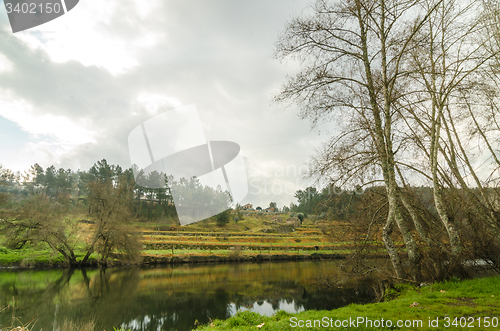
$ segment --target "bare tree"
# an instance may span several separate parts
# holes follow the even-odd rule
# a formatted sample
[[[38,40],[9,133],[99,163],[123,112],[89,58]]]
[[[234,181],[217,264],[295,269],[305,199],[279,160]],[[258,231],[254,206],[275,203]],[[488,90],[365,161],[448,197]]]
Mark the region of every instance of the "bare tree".
[[[113,180],[99,180],[89,183],[90,204],[92,208],[92,215],[95,221],[90,239],[86,238],[79,228],[78,222],[67,218],[67,207],[55,198],[51,198],[44,193],[35,194],[21,203],[18,209],[4,219],[0,219],[0,228],[5,235],[7,246],[18,249],[30,244],[45,243],[56,252],[60,253],[66,263],[73,265],[86,265],[92,253],[97,252],[100,257],[100,263],[106,264],[113,254],[120,259],[138,260],[141,245],[137,236],[130,224],[132,220],[131,209],[131,202],[133,198],[133,183],[124,176]],[[84,258],[80,258],[76,251],[81,249],[83,245]]]
[[[388,200],[388,214],[382,237],[398,278],[407,278],[391,235],[395,224],[402,233],[410,262],[409,276],[413,279],[420,279],[420,253],[414,238],[402,216],[396,174],[396,161],[398,150],[404,142],[398,136],[396,123],[399,119],[395,108],[399,99],[407,92],[407,79],[404,65],[408,58],[412,40],[428,19],[435,8],[425,10],[415,1],[370,1],[354,0],[332,3],[320,0],[312,8],[313,14],[292,20],[277,43],[277,57],[281,59],[292,58],[302,61],[302,70],[295,76],[290,78],[276,97],[275,101],[290,101],[301,105],[301,117],[311,119],[314,124],[337,116],[343,119],[349,118],[352,125],[348,127],[328,145],[318,172],[345,171],[340,177],[345,183],[369,169],[375,168],[386,187]]]
[[[498,16],[499,6],[495,1],[418,0],[414,1],[372,1],[352,0],[344,2],[319,0],[304,17],[292,20],[277,43],[277,58],[300,60],[302,69],[290,78],[274,99],[280,102],[286,101],[300,105],[302,118],[312,119],[313,124],[334,119],[340,124],[341,132],[330,140],[314,161],[313,174],[336,185],[364,185],[382,181],[386,189],[388,207],[383,239],[397,277],[405,278],[406,274],[392,238],[393,231],[396,225],[404,240],[409,262],[408,276],[415,280],[420,278],[422,255],[414,236],[418,235],[432,250],[426,273],[440,279],[452,273],[462,273],[461,260],[474,256],[474,252],[464,253],[464,239],[479,255],[480,250],[496,265],[497,254],[488,255],[479,238],[488,238],[488,244],[500,247],[498,183],[499,158],[495,152],[500,141],[497,101],[500,35]],[[428,212],[412,191],[412,183],[431,183],[437,220]],[[477,159],[493,159],[488,171],[478,170]],[[485,147],[479,150],[472,147],[475,142]],[[405,221],[405,217],[411,220],[411,228]],[[443,262],[450,258],[450,262],[446,268]],[[442,241],[442,233],[448,240]]]
[[[52,200],[45,194],[36,194],[23,202],[16,212],[14,217],[1,220],[0,226],[5,236],[7,246],[18,249],[27,244],[36,244],[41,242],[45,243],[56,252],[60,253],[64,260],[69,264],[74,265],[78,264],[77,257],[74,251],[79,239],[75,223],[64,218],[64,206],[57,202]]]
[[[89,184],[89,203],[95,223],[92,235],[88,245],[87,253],[81,262],[85,263],[92,252],[96,251],[100,256],[100,263],[107,264],[109,259],[114,251],[127,258],[133,261],[138,259],[141,245],[138,237],[130,223],[133,219],[132,214],[133,184],[127,176],[119,176],[115,182],[110,178],[96,181]]]
[[[429,161],[429,170],[433,187],[435,205],[440,219],[446,230],[451,248],[452,265],[460,267],[460,261],[465,255],[460,232],[461,223],[468,221],[468,227],[463,229],[464,233],[477,231],[477,237],[468,239],[475,245],[480,237],[498,238],[498,218],[485,188],[485,182],[473,164],[475,159],[482,157],[484,153],[474,153],[468,144],[473,142],[467,132],[472,125],[480,138],[486,145],[491,156],[496,159],[490,140],[486,135],[487,121],[478,120],[478,112],[486,103],[475,95],[479,94],[487,101],[489,96],[496,94],[495,79],[488,71],[499,52],[491,47],[495,35],[487,35],[486,31],[491,31],[491,24],[485,24],[481,1],[422,1],[424,8],[437,7],[434,13],[413,41],[411,68],[410,72],[416,93],[407,98],[405,106],[399,108],[409,112],[401,115],[407,119],[413,140]],[[466,210],[467,217],[458,217],[451,204],[446,202],[446,195],[460,200],[462,209]],[[468,183],[467,177],[472,178],[473,184]],[[473,192],[478,189],[479,197]]]

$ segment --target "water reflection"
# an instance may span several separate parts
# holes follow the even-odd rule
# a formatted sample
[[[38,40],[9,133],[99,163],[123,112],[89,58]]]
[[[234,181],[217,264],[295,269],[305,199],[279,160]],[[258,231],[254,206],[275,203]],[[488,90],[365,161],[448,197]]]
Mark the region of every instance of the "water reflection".
[[[0,313],[0,325],[10,325],[12,313],[21,321],[28,321],[38,315],[35,330],[44,329],[56,330],[66,318],[74,321],[94,319],[99,326],[108,330],[122,326],[134,330],[189,330],[193,328],[195,321],[205,324],[211,319],[225,319],[241,310],[250,310],[269,315],[279,310],[294,312],[312,309],[332,309],[354,302],[367,302],[373,299],[371,288],[362,284],[352,288],[326,290],[317,281],[321,275],[335,272],[338,261],[318,262],[305,261],[278,263],[170,266],[151,268],[119,268],[103,270],[54,270],[32,271],[0,271],[0,306],[14,307]]]
[[[285,300],[281,300],[276,304],[274,304],[266,301],[262,302],[255,302],[249,307],[242,307],[238,308],[235,303],[231,303],[229,308],[231,316],[235,315],[238,311],[246,311],[248,310],[256,312],[260,314],[269,316],[273,315],[277,311],[281,310],[286,312],[293,313],[305,311],[305,308],[301,305],[297,305],[293,299],[292,302],[288,302]]]

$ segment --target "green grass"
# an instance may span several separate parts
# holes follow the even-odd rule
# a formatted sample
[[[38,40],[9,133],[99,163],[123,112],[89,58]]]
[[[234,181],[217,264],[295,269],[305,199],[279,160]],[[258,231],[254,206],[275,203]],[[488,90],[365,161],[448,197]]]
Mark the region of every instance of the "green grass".
[[[476,330],[494,330],[500,328],[500,277],[490,277],[463,281],[452,280],[444,283],[438,283],[428,286],[418,287],[402,284],[388,291],[386,302],[362,305],[353,304],[345,307],[330,311],[307,311],[295,314],[291,314],[281,311],[270,317],[260,315],[249,311],[241,312],[225,321],[219,320],[214,320],[211,325],[202,326],[200,330],[258,330],[257,326],[261,324],[260,330],[353,330],[386,330],[390,329],[405,330],[470,330],[473,325]],[[377,322],[381,323],[383,318],[385,326],[391,321],[392,327],[374,327]],[[485,327],[485,317],[489,317],[490,327]],[[437,323],[437,327],[429,326],[430,321]],[[358,319],[364,318],[359,324],[352,323]],[[398,320],[408,325],[397,326]],[[372,320],[372,328],[367,321]],[[341,327],[335,327],[336,322]],[[344,327],[340,325],[343,321]]]
[[[0,246],[0,266],[21,266],[25,267],[32,266],[43,266],[64,264],[64,260],[61,254],[55,252],[47,245],[42,243],[35,245],[27,245],[21,249],[9,249],[3,246]],[[79,259],[84,257],[86,253],[85,251],[76,249],[75,254]],[[93,261],[97,259],[97,256],[94,252],[89,259],[89,261]]]
[[[51,264],[62,263],[62,257],[58,254],[54,254],[53,250],[43,245],[40,245],[36,247],[29,247],[21,249],[16,250],[12,249],[8,249],[4,247],[0,247],[0,265],[22,265]]]

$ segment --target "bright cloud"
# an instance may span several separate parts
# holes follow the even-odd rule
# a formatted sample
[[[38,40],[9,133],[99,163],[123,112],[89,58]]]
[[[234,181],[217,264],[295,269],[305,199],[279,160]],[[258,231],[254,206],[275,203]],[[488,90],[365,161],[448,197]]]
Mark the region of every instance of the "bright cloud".
[[[16,98],[8,91],[0,89],[0,115],[9,120],[18,124],[21,129],[31,134],[36,138],[43,136],[49,137],[55,140],[67,149],[73,146],[86,143],[94,142],[94,133],[75,123],[65,117],[53,115],[49,113],[41,115],[37,115],[33,114],[33,105],[22,99]]]
[[[13,66],[12,62],[8,59],[2,54],[0,52],[0,73],[9,72],[10,72],[13,70]]]
[[[176,108],[182,106],[181,102],[175,98],[164,95],[145,92],[141,92],[136,98],[133,103],[134,103],[135,108],[144,109],[149,115],[157,114],[161,109],[170,108]],[[137,115],[137,112],[132,113]]]

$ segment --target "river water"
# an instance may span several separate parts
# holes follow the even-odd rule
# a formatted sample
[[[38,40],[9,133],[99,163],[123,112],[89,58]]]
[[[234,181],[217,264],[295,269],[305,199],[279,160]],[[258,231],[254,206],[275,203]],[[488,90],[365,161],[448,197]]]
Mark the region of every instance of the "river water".
[[[296,262],[229,264],[179,265],[144,268],[134,267],[86,270],[53,269],[49,270],[0,270],[0,311],[0,326],[11,326],[12,316],[25,323],[36,317],[35,330],[60,330],[60,325],[65,321],[86,321],[92,318],[99,327],[108,330],[123,327],[133,330],[191,330],[196,322],[204,324],[211,319],[225,319],[242,310],[250,310],[269,315],[279,310],[297,312],[313,309],[333,309],[352,303],[364,303],[373,301],[374,295],[370,285],[362,284],[344,288],[324,286],[326,277],[338,280],[340,260],[327,261],[306,261]]]

